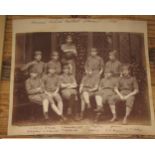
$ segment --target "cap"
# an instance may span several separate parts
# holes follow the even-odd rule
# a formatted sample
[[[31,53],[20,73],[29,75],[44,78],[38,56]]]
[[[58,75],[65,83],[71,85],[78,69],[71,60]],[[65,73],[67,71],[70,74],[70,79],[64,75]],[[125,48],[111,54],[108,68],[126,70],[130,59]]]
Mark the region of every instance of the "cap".
[[[52,54],[52,56],[59,56],[59,53],[57,51],[53,51]]]
[[[69,39],[71,38],[72,40],[72,36],[71,35],[67,35],[66,38]]]
[[[116,56],[118,52],[116,51],[118,50],[112,50],[110,53],[109,51],[109,55],[112,55]]]
[[[29,72],[30,73],[38,73],[38,71],[36,69],[32,68],[31,68]]]
[[[42,51],[35,51],[34,54],[37,55],[42,55]]]
[[[97,48],[93,47],[93,48],[90,49],[97,52]]]
[[[63,67],[63,69],[70,69],[69,64],[64,64]]]
[[[122,66],[122,70],[127,70],[125,69],[130,70],[131,69],[131,65],[129,64],[125,64]]]

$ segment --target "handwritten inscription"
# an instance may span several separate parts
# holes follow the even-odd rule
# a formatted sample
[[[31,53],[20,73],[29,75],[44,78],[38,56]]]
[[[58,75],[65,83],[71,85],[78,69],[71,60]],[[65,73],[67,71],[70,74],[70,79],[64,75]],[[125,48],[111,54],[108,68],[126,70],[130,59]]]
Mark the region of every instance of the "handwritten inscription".
[[[143,132],[142,128],[138,127],[118,125],[107,125],[109,126],[103,125],[70,125],[58,125],[54,126],[45,126],[39,127],[41,126],[35,127],[30,127],[25,131],[29,134],[43,134],[41,133],[48,134],[81,134],[125,134],[129,132],[135,134],[142,134]]]
[[[58,19],[46,20],[39,19],[35,20],[31,20],[31,23],[34,24],[46,24],[61,23],[80,23],[78,22],[87,23],[91,23],[100,22],[98,20],[90,19],[84,19],[86,20],[80,19]]]

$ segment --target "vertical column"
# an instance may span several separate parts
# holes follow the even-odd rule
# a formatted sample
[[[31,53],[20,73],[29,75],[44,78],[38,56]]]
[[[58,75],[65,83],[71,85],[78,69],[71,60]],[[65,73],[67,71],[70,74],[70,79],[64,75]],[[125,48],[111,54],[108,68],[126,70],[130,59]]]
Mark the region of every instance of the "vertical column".
[[[118,39],[118,32],[117,34],[116,32],[112,34],[112,42],[113,44],[112,43],[113,49],[119,50]]]
[[[25,61],[26,63],[26,49],[25,51],[26,39],[25,34],[17,34],[16,37],[16,53],[15,57],[16,61],[16,67],[21,67],[21,66]]]
[[[140,60],[141,50],[140,52],[139,39],[137,34],[135,34],[131,33],[130,36],[130,46],[131,48],[130,49],[132,57],[134,57],[134,58],[136,62],[137,63],[141,62],[138,60]]]
[[[125,63],[129,63],[131,60],[130,49],[129,34],[127,33],[120,33],[119,37],[120,51],[120,60]]]
[[[57,45],[56,47],[57,41],[56,34],[57,33],[53,32],[51,34],[51,54],[53,50],[54,51],[57,50]]]
[[[90,32],[88,34],[88,41],[87,54],[89,54],[91,49],[93,46],[93,34],[94,33]]]
[[[34,51],[33,38],[33,34],[31,33],[27,33],[29,34],[25,34],[25,54],[24,59],[25,63],[26,63],[32,60],[34,55]]]

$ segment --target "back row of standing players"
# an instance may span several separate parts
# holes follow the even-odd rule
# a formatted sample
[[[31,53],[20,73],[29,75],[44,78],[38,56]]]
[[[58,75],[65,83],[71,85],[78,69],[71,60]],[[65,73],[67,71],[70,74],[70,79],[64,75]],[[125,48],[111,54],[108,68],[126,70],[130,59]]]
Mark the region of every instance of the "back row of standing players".
[[[60,45],[63,52],[61,62],[59,58],[59,53],[55,51],[52,52],[51,60],[47,63],[42,62],[42,51],[35,51],[35,55],[33,61],[26,64],[22,67],[22,70],[29,70],[30,76],[26,81],[26,90],[30,101],[36,103],[41,104],[43,109],[44,118],[48,119],[48,114],[49,106],[62,120],[66,120],[66,116],[71,116],[76,119],[80,120],[85,118],[85,111],[91,109],[90,97],[94,96],[96,103],[96,109],[94,109],[95,115],[94,117],[97,122],[104,110],[104,106],[107,102],[109,104],[112,115],[111,122],[117,121],[116,104],[117,102],[122,101],[126,104],[126,111],[125,115],[123,119],[123,124],[126,124],[134,103],[135,97],[139,90],[136,78],[131,76],[130,68],[130,64],[122,64],[117,58],[117,51],[115,50],[109,52],[109,59],[105,64],[102,58],[98,54],[97,48],[92,48],[84,66],[85,72],[79,85],[77,84],[75,76],[76,72],[75,58],[77,54],[76,46],[72,42],[71,36],[68,36],[65,44]],[[78,95],[80,98],[81,102],[78,101]],[[80,107],[80,111],[76,110]]]

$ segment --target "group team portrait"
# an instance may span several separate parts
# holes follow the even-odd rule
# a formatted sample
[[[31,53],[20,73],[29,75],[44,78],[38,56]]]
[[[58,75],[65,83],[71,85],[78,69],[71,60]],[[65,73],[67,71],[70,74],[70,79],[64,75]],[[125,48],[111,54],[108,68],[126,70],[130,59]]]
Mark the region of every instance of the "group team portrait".
[[[18,125],[71,124],[90,124],[94,123],[105,124],[119,124],[126,125],[130,124],[137,125],[149,125],[151,120],[150,117],[150,106],[148,100],[148,86],[144,58],[144,35],[141,33],[115,32],[37,32],[33,33],[17,33],[15,40],[15,64],[13,104],[12,123],[14,125]]]

